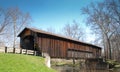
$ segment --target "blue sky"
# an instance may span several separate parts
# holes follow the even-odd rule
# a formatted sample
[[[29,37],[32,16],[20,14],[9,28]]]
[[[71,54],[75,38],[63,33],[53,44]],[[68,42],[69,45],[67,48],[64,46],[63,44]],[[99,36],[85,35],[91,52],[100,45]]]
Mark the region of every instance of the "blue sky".
[[[60,31],[60,30],[64,25],[68,23],[72,23],[73,21],[74,20],[75,20],[84,26],[86,28],[87,31],[87,28],[85,26],[85,24],[83,20],[84,16],[80,14],[82,13],[81,12],[80,9],[85,6],[92,2],[97,2],[102,0],[0,0],[0,7],[8,8],[9,7],[19,7],[22,11],[29,12],[33,20],[33,22],[31,26],[34,27],[44,29],[44,30],[50,27],[51,27],[57,31],[55,32]]]

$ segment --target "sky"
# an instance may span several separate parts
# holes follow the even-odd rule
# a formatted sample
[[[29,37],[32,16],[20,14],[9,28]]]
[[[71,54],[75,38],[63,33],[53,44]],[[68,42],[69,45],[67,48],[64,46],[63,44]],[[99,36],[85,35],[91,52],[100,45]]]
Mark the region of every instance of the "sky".
[[[31,27],[36,27],[34,28],[42,29],[44,30],[48,28],[52,28],[55,29],[56,32],[60,32],[64,25],[69,23],[71,24],[75,19],[78,23],[82,24],[82,25],[88,32],[89,30],[85,25],[84,17],[85,16],[81,15],[81,11],[80,9],[85,6],[86,6],[90,3],[93,2],[97,2],[102,0],[0,0],[0,7],[7,8],[12,7],[16,7],[20,8],[20,10],[25,12],[29,12],[33,21],[31,25]]]

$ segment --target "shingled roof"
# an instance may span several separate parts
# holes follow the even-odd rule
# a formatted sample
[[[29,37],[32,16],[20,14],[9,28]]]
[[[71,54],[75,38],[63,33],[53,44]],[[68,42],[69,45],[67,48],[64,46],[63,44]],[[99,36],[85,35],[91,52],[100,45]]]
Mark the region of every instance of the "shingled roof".
[[[42,30],[34,28],[30,28],[26,27],[27,28],[23,28],[25,29],[21,32],[20,33],[18,36],[19,38],[20,36],[21,35],[23,31],[27,29],[37,33],[40,33],[53,36],[65,39],[74,41],[85,44],[92,46],[94,46],[98,48],[102,48],[101,47],[91,44],[83,42],[80,41],[69,37],[67,37],[60,35],[52,33]]]

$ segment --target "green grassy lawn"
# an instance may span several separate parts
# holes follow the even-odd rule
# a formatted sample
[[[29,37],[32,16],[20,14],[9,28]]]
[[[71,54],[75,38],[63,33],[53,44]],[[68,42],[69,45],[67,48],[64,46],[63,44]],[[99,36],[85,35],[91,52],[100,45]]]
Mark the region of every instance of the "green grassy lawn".
[[[5,53],[7,54],[3,53],[0,53],[0,72],[56,72],[56,71],[50,68],[46,67],[44,62],[44,58],[40,57],[27,55],[17,54],[9,54]]]

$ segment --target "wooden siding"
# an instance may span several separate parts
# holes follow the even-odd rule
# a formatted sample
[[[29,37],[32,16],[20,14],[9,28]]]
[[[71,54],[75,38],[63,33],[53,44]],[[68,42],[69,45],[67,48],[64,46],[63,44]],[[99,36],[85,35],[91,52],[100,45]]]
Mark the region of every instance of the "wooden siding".
[[[24,32],[23,31],[20,37],[23,38],[26,36],[27,36],[31,35],[31,31],[26,29]]]
[[[30,39],[26,37],[33,37],[33,40],[31,39],[30,41],[34,41],[31,43],[34,43],[34,45],[32,49],[37,48],[36,50],[37,50],[42,53],[47,53],[51,56],[49,57],[56,58],[73,58],[71,57],[80,58],[93,58],[101,56],[101,48],[96,46],[80,42],[68,39],[62,38],[63,37],[59,37],[52,35],[50,35],[42,33],[35,32],[28,29],[25,30],[20,34],[20,38],[21,42],[19,43],[21,43],[21,47],[24,48],[31,49],[30,46],[27,45],[26,44],[24,41],[24,39]],[[28,48],[26,47],[28,46]]]
[[[101,52],[100,54],[101,49],[91,46],[84,44],[83,44],[69,40],[61,39],[63,38],[58,38],[53,36],[42,34],[39,33],[38,36],[38,43],[40,50],[41,51],[47,53],[49,53],[50,56],[54,58],[70,58],[74,56],[72,54],[74,53],[76,58],[85,57],[96,57],[96,55],[100,56]],[[70,51],[68,50],[71,49]]]

